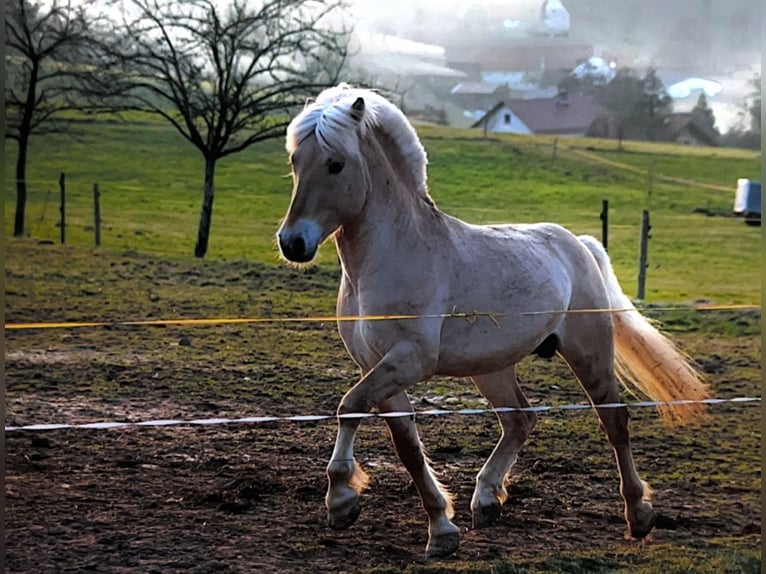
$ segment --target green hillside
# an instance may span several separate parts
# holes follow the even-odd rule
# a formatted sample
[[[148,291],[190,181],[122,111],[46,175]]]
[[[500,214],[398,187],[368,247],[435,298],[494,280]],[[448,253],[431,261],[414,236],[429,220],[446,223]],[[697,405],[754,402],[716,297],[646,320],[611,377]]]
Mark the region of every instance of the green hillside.
[[[554,221],[577,232],[601,236],[601,200],[610,200],[609,250],[627,293],[635,295],[639,232],[642,209],[650,209],[652,225],[646,300],[684,302],[707,298],[718,303],[756,303],[760,301],[759,231],[734,218],[721,216],[731,213],[737,177],[759,178],[761,155],[748,151],[694,148],[628,142],[620,152],[614,142],[560,138],[555,145],[552,137],[499,136],[483,139],[479,132],[421,126],[419,132],[429,155],[429,185],[434,199],[443,210],[474,223]],[[113,122],[74,122],[74,139],[63,136],[38,137],[32,143],[28,174],[30,193],[26,224],[32,238],[58,241],[58,173],[67,172],[67,243],[87,247],[93,246],[92,186],[97,181],[102,194],[102,250],[145,252],[174,259],[192,256],[201,198],[203,164],[197,151],[168,126],[151,121]],[[282,141],[271,141],[221,161],[217,173],[217,191],[208,259],[253,260],[279,265],[273,235],[288,204],[291,184]],[[10,236],[15,197],[13,179],[6,179],[6,234]],[[6,178],[12,178],[15,156],[14,142],[6,142]],[[319,265],[337,265],[331,246],[322,248]],[[685,183],[667,181],[663,176],[692,180]],[[712,218],[695,212],[695,208],[719,215]]]

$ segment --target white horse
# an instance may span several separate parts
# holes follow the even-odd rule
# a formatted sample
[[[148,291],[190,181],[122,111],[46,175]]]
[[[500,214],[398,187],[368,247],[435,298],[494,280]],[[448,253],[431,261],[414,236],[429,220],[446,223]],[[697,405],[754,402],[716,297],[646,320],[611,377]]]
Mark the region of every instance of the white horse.
[[[338,322],[343,343],[361,371],[361,379],[342,397],[337,414],[413,411],[405,390],[436,375],[469,377],[493,407],[526,407],[530,405],[516,382],[515,364],[533,352],[547,357],[557,353],[567,362],[594,406],[620,401],[617,371],[654,400],[706,399],[709,389],[684,356],[640,314],[622,292],[601,243],[588,236],[577,237],[555,224],[473,226],[439,211],[426,186],[426,154],[414,130],[400,110],[378,94],[342,84],[321,93],[289,124],[286,141],[294,182],[291,203],[276,237],[283,257],[292,262],[309,262],[327,237],[334,238],[343,271],[336,310],[340,316],[411,315],[428,317]],[[442,557],[457,551],[460,532],[453,522],[452,499],[431,470],[412,416],[386,418],[396,450],[414,480],[429,520],[427,558]],[[492,524],[507,498],[506,478],[537,418],[533,411],[499,411],[502,437],[478,475],[471,505],[474,528]],[[648,485],[638,477],[630,450],[627,409],[623,407],[595,409],[617,459],[629,533],[637,539],[646,536],[655,524]],[[359,419],[339,416],[337,441],[327,469],[329,484],[326,500],[331,527],[348,528],[360,514],[359,495],[369,480],[354,459],[353,446]],[[701,404],[665,407],[663,415],[676,422],[696,420],[703,414]],[[571,312],[590,309],[630,309],[626,312]],[[473,319],[448,315],[479,312]]]

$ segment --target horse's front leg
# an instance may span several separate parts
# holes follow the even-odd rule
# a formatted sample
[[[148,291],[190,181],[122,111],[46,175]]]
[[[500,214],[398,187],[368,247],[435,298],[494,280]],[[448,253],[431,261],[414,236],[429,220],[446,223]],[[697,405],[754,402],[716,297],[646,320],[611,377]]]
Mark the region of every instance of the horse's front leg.
[[[393,442],[400,459],[411,476],[420,496],[429,521],[428,542],[426,549],[426,559],[449,556],[459,548],[459,529],[451,520],[454,514],[452,497],[437,479],[430,465],[419,437],[414,416],[386,417]],[[380,404],[381,412],[413,413],[413,408],[405,393],[401,392]]]
[[[355,434],[360,423],[359,418],[346,418],[342,415],[357,413],[369,413],[373,406],[403,391],[411,385],[432,376],[436,359],[423,352],[422,348],[409,342],[403,342],[396,345],[353,387],[345,394],[338,408],[338,433],[332,456],[327,469],[329,483],[326,499],[329,525],[336,529],[345,529],[355,522],[360,513],[359,494],[367,485],[367,476],[355,461],[353,450]]]

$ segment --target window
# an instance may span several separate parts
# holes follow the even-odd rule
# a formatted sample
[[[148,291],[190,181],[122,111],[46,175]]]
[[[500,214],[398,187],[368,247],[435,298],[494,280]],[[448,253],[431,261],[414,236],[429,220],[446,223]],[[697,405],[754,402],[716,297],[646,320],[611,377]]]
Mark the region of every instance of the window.
[[[505,113],[504,116],[504,123],[506,124],[510,124],[511,122],[511,114],[509,113]]]

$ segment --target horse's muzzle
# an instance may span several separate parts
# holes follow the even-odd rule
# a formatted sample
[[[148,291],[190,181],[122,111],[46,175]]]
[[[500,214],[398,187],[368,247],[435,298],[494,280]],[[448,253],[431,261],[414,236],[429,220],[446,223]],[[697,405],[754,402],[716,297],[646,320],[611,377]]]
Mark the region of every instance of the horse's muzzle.
[[[283,225],[278,231],[277,236],[279,248],[284,258],[291,262],[300,263],[305,263],[311,261],[315,256],[322,239],[322,228],[310,219],[302,218],[289,225]]]
[[[305,240],[299,235],[286,239],[280,235],[278,238],[279,247],[282,254],[287,260],[297,263],[304,263],[312,260],[316,253],[316,246],[311,247],[307,246]]]

